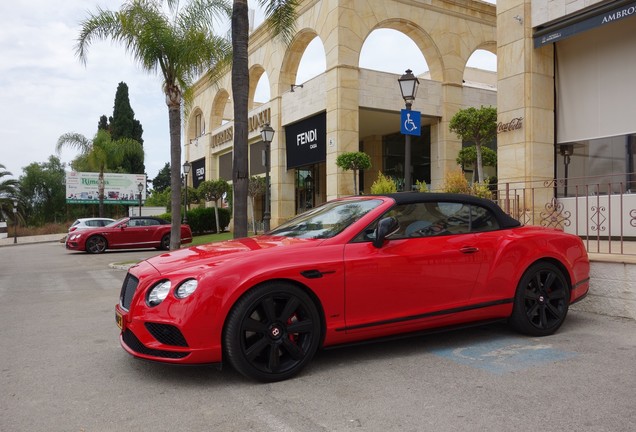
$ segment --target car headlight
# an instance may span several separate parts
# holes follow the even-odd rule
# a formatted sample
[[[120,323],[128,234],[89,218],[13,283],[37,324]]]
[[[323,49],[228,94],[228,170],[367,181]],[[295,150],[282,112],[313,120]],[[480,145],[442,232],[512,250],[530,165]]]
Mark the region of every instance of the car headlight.
[[[175,296],[180,299],[186,298],[193,293],[196,289],[198,285],[198,281],[194,279],[188,279],[181,284],[177,289],[175,293]]]
[[[152,307],[160,304],[167,296],[170,291],[171,287],[171,282],[168,280],[159,283],[152,288],[149,292],[147,298],[147,304]]]

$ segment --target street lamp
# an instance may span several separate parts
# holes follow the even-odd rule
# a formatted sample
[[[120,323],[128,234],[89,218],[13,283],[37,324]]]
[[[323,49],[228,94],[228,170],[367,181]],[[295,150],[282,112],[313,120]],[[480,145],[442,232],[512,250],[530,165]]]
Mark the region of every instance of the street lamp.
[[[185,195],[184,212],[183,223],[187,225],[187,220],[188,200],[187,195],[188,189],[187,191],[188,185],[188,175],[191,169],[191,164],[187,161],[185,161],[183,165],[183,171],[185,175]]]
[[[265,196],[265,206],[263,219],[264,231],[269,233],[270,229],[271,212],[270,211],[270,178],[269,180],[270,172],[270,146],[275,132],[269,123],[265,123],[261,129],[261,138],[265,145],[265,149],[263,153],[263,160],[265,167],[265,189],[266,187]]]
[[[405,100],[406,109],[410,111],[418,89],[419,81],[413,74],[411,69],[407,69],[405,73],[398,80],[403,99]],[[406,133],[405,140],[405,166],[404,170],[405,182],[405,191],[411,191],[411,136]]]
[[[14,226],[14,244],[17,243],[17,217],[18,201],[14,199],[13,202],[13,206]]]
[[[571,161],[571,157],[573,154],[574,148],[574,144],[559,144],[559,148],[561,156],[563,156],[564,160],[564,197],[568,197],[568,168]]]
[[[142,208],[142,192],[144,188],[144,187],[143,183],[140,182],[137,187],[138,187],[139,197],[139,216],[141,216]]]

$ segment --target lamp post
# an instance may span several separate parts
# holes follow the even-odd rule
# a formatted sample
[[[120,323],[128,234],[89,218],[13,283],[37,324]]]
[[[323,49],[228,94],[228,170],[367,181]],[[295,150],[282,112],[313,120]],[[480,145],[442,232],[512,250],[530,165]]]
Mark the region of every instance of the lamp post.
[[[275,132],[269,123],[265,123],[261,130],[261,137],[265,145],[265,149],[263,153],[263,162],[265,166],[265,206],[263,219],[264,231],[269,233],[270,229],[271,212],[270,208],[270,146]]]
[[[564,197],[568,197],[568,168],[571,161],[571,156],[573,155],[574,145],[572,144],[561,144],[559,147],[560,153],[564,158]]]
[[[406,106],[406,110],[411,110],[412,104],[415,98],[419,83],[419,80],[413,75],[412,70],[408,69],[398,80],[401,92]],[[404,169],[405,183],[405,190],[410,192],[411,188],[411,136],[406,133],[405,140],[405,165]]]
[[[138,193],[139,199],[139,215],[141,218],[142,206],[142,192],[144,188],[143,182],[142,184],[141,182],[137,185],[139,194]]]
[[[185,193],[184,212],[183,223],[187,225],[188,198],[187,197],[188,179],[188,175],[191,169],[191,164],[187,161],[185,161],[183,165],[183,171],[185,175]]]
[[[13,206],[14,226],[14,244],[18,243],[17,242],[17,217],[18,201],[14,199],[13,202]]]

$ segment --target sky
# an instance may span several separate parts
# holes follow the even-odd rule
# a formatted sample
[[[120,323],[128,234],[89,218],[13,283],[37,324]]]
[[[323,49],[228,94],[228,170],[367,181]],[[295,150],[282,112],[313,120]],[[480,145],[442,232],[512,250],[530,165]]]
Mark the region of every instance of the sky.
[[[91,139],[95,134],[100,115],[112,116],[115,95],[118,84],[123,81],[128,85],[130,104],[143,128],[146,173],[151,180],[170,159],[169,146],[168,112],[163,94],[161,77],[144,72],[126,52],[124,48],[109,41],[93,43],[88,52],[86,66],[80,62],[75,53],[76,40],[80,30],[80,22],[98,7],[117,11],[123,2],[119,0],[68,0],[60,1],[42,0],[14,1],[2,0],[0,4],[0,16],[4,17],[0,31],[0,162],[16,179],[23,174],[23,168],[34,162],[43,163],[54,153],[57,140],[63,133],[78,132]],[[415,50],[415,44],[404,35],[390,30],[378,30],[371,34],[365,47],[370,53],[382,53],[382,56],[365,55],[359,66],[400,74],[410,67],[417,75],[428,68],[422,54],[406,55],[407,49]],[[302,83],[325,69],[321,43],[317,38],[307,49],[298,72],[297,83]],[[470,66],[496,70],[496,57],[489,53],[477,52],[469,62]],[[69,164],[78,152],[67,148],[59,156],[62,162]],[[266,77],[257,90],[256,100],[268,97]],[[262,21],[262,14],[256,12],[256,26]],[[402,50],[393,49],[399,44]],[[256,3],[250,0],[250,6]]]

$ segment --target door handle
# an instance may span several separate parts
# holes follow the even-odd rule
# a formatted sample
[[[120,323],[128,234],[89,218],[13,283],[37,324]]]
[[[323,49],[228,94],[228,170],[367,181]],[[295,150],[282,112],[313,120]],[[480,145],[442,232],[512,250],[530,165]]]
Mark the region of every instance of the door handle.
[[[468,254],[476,253],[480,250],[476,247],[465,246],[459,249],[461,253]]]

